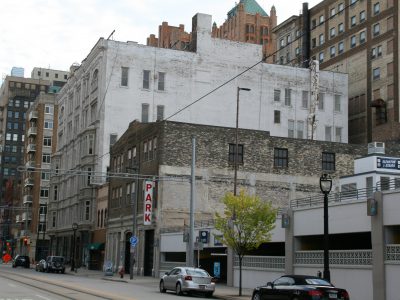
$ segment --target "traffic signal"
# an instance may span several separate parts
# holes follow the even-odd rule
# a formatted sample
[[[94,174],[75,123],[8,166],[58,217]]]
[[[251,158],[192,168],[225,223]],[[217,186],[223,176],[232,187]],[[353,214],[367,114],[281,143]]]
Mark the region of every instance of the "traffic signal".
[[[23,241],[25,246],[26,245],[28,244],[28,239],[26,238],[25,237]]]
[[[11,247],[10,246],[10,242],[6,242],[7,248]]]

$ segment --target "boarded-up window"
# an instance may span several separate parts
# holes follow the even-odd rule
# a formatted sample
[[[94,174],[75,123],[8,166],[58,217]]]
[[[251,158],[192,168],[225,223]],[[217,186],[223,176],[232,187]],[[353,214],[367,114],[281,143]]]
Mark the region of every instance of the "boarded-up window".
[[[387,43],[387,54],[393,53],[393,40],[389,40]]]
[[[393,76],[393,70],[394,72],[393,66],[393,62],[391,62],[387,64],[387,76]]]
[[[394,19],[393,17],[389,17],[387,20],[387,30],[392,30],[394,27]]]

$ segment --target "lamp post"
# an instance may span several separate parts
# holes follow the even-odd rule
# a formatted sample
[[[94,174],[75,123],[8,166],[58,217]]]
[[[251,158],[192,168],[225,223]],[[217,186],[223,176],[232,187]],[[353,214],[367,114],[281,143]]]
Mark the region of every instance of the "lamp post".
[[[73,223],[72,225],[73,233],[73,245],[72,250],[71,267],[71,271],[75,271],[76,270],[75,265],[75,258],[76,236],[76,232],[78,228],[78,224],[77,223]]]
[[[332,178],[327,174],[323,174],[320,178],[320,187],[321,191],[324,195],[324,266],[323,275],[324,279],[330,282],[329,258],[329,238],[328,215],[328,194],[330,193],[332,186]]]
[[[237,193],[237,177],[238,159],[238,134],[239,114],[239,95],[241,90],[245,91],[249,91],[252,89],[247,88],[243,88],[237,87],[237,100],[236,117],[236,121],[235,140],[235,147],[234,166],[234,194],[236,197]]]

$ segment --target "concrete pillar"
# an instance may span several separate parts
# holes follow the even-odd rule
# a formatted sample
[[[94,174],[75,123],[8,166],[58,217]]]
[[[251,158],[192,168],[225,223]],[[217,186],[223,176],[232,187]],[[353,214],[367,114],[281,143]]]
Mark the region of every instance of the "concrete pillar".
[[[233,266],[234,258],[234,250],[228,247],[227,250],[227,286],[234,286],[234,270]]]
[[[295,256],[294,241],[294,229],[293,210],[288,208],[287,212],[286,212],[289,218],[289,225],[285,230],[285,274],[294,274],[294,260]]]
[[[385,267],[384,263],[385,259],[385,241],[384,237],[383,214],[383,201],[382,192],[379,191],[374,193],[374,198],[377,202],[377,213],[375,216],[371,216],[371,233],[372,255],[372,263],[373,299],[386,299],[385,280]]]

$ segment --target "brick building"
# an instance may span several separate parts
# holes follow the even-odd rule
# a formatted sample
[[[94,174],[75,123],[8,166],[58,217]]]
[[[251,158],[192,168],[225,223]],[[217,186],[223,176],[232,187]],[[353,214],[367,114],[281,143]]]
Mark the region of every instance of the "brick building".
[[[212,37],[262,45],[263,54],[266,55],[272,54],[275,50],[275,42],[272,30],[277,24],[276,8],[273,5],[270,11],[270,15],[254,0],[240,0],[227,14],[227,18],[225,22],[219,26],[214,22],[212,28]],[[159,27],[158,39],[153,33],[147,39],[147,45],[156,47],[190,51],[194,51],[193,38],[193,33],[184,32],[184,25],[179,25],[179,27],[171,26],[165,21]],[[268,61],[273,61],[271,57]]]
[[[292,17],[281,24],[274,29],[277,39],[277,45],[278,51],[275,62],[282,64],[303,64],[310,58],[319,60],[321,69],[332,70],[349,74],[349,142],[356,143],[376,141],[398,140],[400,136],[399,118],[400,114],[399,103],[399,27],[399,2],[391,0],[364,1],[352,0],[325,0],[310,9],[303,5],[303,15]]]
[[[214,218],[214,212],[223,210],[223,205],[220,200],[225,193],[233,191],[234,169],[235,128],[229,128],[165,121],[145,124],[134,121],[111,149],[109,197],[107,231],[106,259],[114,262],[114,266],[129,265],[129,241],[134,227],[139,241],[136,250],[136,271],[143,274],[157,276],[159,271],[167,268],[169,262],[185,262],[185,249],[180,247],[183,239],[173,242],[161,235],[170,230],[183,231],[186,224],[189,224],[189,207],[191,160],[191,136],[196,137],[196,168],[195,219],[197,223],[205,222]],[[270,136],[268,132],[263,131],[239,129],[239,147],[238,188],[244,188],[266,200],[270,200],[277,206],[286,206],[290,200],[320,193],[319,178],[322,172],[330,172],[334,179],[333,191],[339,191],[338,181],[340,176],[352,174],[354,159],[367,153],[367,146],[277,137]],[[155,182],[150,225],[144,225],[144,198],[143,189],[145,180]],[[220,246],[218,250],[209,243],[202,252],[203,266],[210,262],[212,252],[225,251]],[[387,146],[387,153],[399,153],[399,146]],[[278,245],[276,251],[284,251],[284,245]],[[131,224],[133,218],[137,224]],[[124,253],[122,260],[119,253]]]

